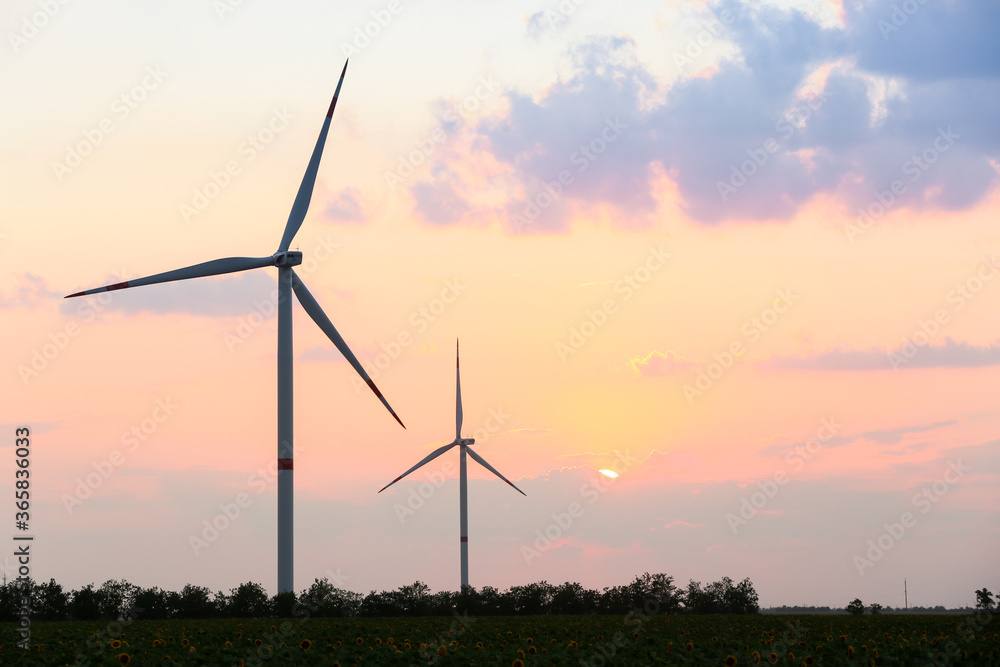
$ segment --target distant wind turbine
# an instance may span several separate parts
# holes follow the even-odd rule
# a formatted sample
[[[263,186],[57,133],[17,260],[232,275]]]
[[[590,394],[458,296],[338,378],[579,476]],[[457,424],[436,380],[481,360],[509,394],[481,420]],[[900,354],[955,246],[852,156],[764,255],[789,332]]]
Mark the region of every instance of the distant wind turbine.
[[[325,142],[347,68],[346,61],[316,144],[292,207],[277,252],[268,257],[233,257],[214,260],[176,270],[71,294],[67,298],[147,285],[216,275],[273,266],[278,268],[278,339],[277,343],[278,423],[278,549],[277,556],[279,592],[293,591],[293,390],[292,292],[303,308],[349,362],[402,427],[402,423],[315,299],[292,268],[302,263],[302,252],[287,249],[301,226],[308,210]]]
[[[439,448],[381,489],[380,493],[408,475],[457,445],[460,449],[460,538],[461,560],[461,586],[463,590],[468,587],[468,508],[467,485],[467,454],[483,466],[523,495],[527,495],[500,473],[470,447],[476,441],[472,438],[465,439],[460,436],[463,422],[463,412],[460,381],[459,354],[458,340],[456,340],[456,439],[449,444]]]

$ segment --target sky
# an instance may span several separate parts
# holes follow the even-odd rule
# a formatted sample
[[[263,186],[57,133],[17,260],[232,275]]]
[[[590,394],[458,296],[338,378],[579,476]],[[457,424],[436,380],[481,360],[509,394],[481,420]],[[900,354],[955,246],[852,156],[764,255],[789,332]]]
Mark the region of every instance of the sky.
[[[402,430],[298,305],[294,305],[295,471],[295,590],[322,578],[361,594],[424,581],[435,591],[459,588],[458,453],[452,450],[379,495],[378,489],[454,436],[454,340],[461,339],[465,429],[477,452],[526,492],[525,497],[470,461],[470,584],[476,587],[576,581],[592,589],[627,583],[643,572],[666,572],[678,582],[752,579],[763,606],[872,604],[909,605],[972,606],[977,588],[997,590],[1000,547],[1000,337],[995,328],[1000,296],[1000,47],[993,33],[1000,14],[996,3],[801,0],[613,3],[597,0],[476,4],[441,0],[340,3],[245,0],[86,3],[12,0],[0,8],[0,165],[1,479],[14,488],[16,427],[30,427],[32,577],[74,588],[115,578],[176,591],[189,582],[223,592],[251,580],[276,593],[276,272],[272,268],[65,300],[65,294],[224,257],[274,253],[344,62],[350,60],[307,217],[292,246],[305,255],[300,275],[406,425]]]

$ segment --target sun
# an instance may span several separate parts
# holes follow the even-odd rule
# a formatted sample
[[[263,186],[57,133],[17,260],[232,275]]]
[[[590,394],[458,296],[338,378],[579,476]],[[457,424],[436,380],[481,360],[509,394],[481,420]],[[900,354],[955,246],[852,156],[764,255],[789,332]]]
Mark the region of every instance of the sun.
[[[612,470],[608,469],[600,469],[599,472],[607,477],[612,478],[618,478],[619,474]]]

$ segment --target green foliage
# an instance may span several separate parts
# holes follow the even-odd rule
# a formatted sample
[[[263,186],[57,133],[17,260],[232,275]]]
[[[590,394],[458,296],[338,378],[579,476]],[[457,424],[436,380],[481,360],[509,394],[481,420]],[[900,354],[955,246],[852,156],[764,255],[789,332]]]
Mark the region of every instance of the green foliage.
[[[985,588],[976,591],[976,608],[988,612],[995,612],[995,604],[993,599],[993,595],[989,590]]]
[[[41,665],[158,664],[207,665],[369,665],[406,666],[434,664],[438,667],[473,665],[510,665],[521,659],[525,665],[723,665],[731,655],[733,665],[771,664],[770,655],[778,665],[917,665],[980,666],[1000,664],[1000,621],[988,613],[965,615],[888,615],[855,617],[847,615],[652,615],[648,614],[354,618],[319,618],[306,613],[289,619],[231,619],[32,622],[32,647],[28,655],[13,654],[13,639],[0,640],[0,663]],[[15,623],[0,624],[0,637],[14,638]]]
[[[847,605],[846,610],[849,614],[854,615],[860,615],[864,614],[865,606],[861,600],[856,598]]]

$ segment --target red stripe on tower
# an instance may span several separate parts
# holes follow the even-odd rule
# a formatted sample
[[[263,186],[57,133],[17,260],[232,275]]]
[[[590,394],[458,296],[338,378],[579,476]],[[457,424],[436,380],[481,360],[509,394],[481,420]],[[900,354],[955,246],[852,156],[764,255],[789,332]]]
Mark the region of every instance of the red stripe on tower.
[[[460,542],[468,542],[468,537],[466,536],[464,536],[460,538]]]
[[[293,470],[293,458],[278,458],[278,470]]]

